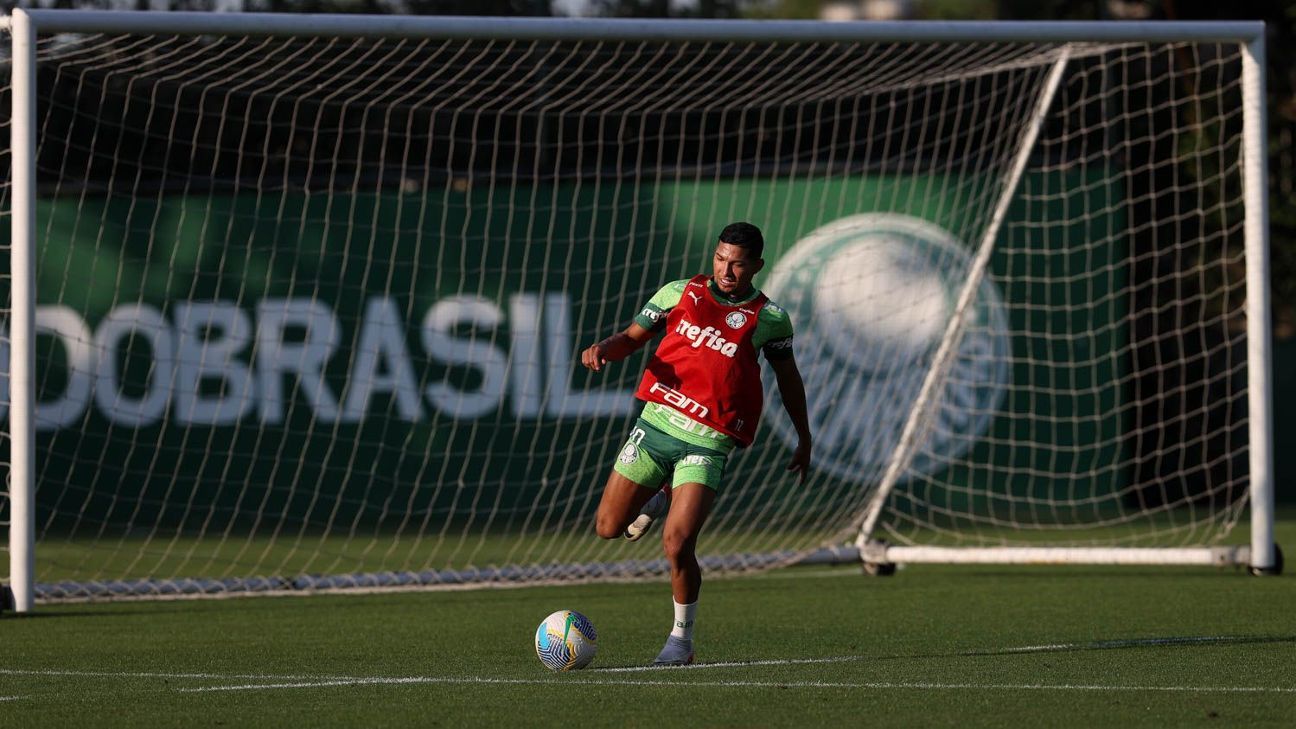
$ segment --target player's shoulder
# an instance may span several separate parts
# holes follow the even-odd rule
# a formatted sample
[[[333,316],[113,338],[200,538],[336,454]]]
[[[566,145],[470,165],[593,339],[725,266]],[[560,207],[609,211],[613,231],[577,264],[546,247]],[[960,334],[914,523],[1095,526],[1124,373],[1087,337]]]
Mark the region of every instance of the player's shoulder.
[[[683,297],[685,289],[690,280],[682,279],[668,282],[659,288],[649,300],[648,307],[661,311],[668,310],[675,307]]]
[[[661,287],[654,298],[663,297],[671,298],[677,301],[682,297],[691,279],[680,279],[668,282]]]
[[[760,317],[771,322],[785,321],[790,322],[790,316],[787,311],[771,299],[768,299],[760,311]]]
[[[766,303],[761,307],[758,317],[759,327],[772,338],[782,338],[792,335],[793,329],[790,314],[775,302],[767,299]]]

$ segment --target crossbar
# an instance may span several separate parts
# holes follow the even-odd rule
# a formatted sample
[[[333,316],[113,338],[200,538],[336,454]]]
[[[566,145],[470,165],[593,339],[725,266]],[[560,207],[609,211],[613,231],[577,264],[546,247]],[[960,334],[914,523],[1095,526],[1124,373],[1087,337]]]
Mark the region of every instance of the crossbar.
[[[830,22],[807,20],[615,19],[601,18],[489,18],[485,17],[182,12],[30,9],[13,11],[27,14],[40,33],[235,34],[261,36],[331,35],[339,37],[466,38],[499,38],[564,41],[714,41],[819,42],[828,43],[878,41],[1014,42],[1250,42],[1263,36],[1265,25],[1259,21],[1206,22],[1202,21],[1132,22],[1088,21],[1020,21]]]

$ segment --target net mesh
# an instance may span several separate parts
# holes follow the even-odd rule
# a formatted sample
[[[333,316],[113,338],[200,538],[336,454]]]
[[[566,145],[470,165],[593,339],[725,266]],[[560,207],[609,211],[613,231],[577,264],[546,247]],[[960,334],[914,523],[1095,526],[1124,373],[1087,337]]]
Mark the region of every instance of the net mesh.
[[[815,469],[804,486],[783,471],[796,440],[767,367],[765,420],[755,446],[735,453],[699,551],[712,572],[761,570],[852,539],[912,411],[921,405],[921,434],[874,533],[896,543],[1175,546],[1223,541],[1245,507],[1247,441],[1240,181],[1240,49],[1236,44],[742,43],[53,35],[38,42],[37,459],[39,597],[400,584],[622,578],[662,572],[657,545],[594,539],[591,515],[638,409],[632,395],[648,350],[595,376],[579,367],[579,350],[625,325],[662,284],[706,271],[718,230],[735,219],[755,222],[766,232],[766,271],[756,280],[791,316],[815,434]],[[916,400],[998,200],[1013,201],[933,402]],[[1066,70],[1019,185],[1005,181],[1049,72],[1066,50]]]

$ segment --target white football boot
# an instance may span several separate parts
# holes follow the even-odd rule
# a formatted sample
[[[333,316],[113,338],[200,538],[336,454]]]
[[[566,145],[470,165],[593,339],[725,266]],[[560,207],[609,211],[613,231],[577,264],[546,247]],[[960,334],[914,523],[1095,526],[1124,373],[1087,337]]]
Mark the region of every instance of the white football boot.
[[[662,650],[654,661],[653,665],[660,666],[682,666],[692,664],[694,660],[694,653],[692,641],[671,635],[667,640]]]
[[[667,514],[670,504],[669,485],[664,487],[659,491],[644,505],[638,517],[625,528],[624,535],[625,539],[632,541],[637,541],[647,533],[655,522]]]

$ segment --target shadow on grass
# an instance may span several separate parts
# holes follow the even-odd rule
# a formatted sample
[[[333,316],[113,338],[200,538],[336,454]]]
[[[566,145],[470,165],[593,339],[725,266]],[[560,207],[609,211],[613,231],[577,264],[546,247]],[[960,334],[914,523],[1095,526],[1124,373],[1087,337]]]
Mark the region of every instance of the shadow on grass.
[[[807,664],[844,663],[875,661],[895,661],[921,659],[944,659],[966,657],[1000,656],[1166,647],[1194,647],[1204,645],[1231,645],[1277,643],[1296,643],[1296,635],[1290,636],[1271,635],[1267,636],[1195,636],[1119,639],[1081,643],[1065,643],[996,649],[880,656],[860,655],[833,656],[818,658],[804,658],[700,662],[685,666],[658,666],[628,665],[598,666],[588,672],[635,672],[659,670],[694,670],[712,668],[742,668]]]

